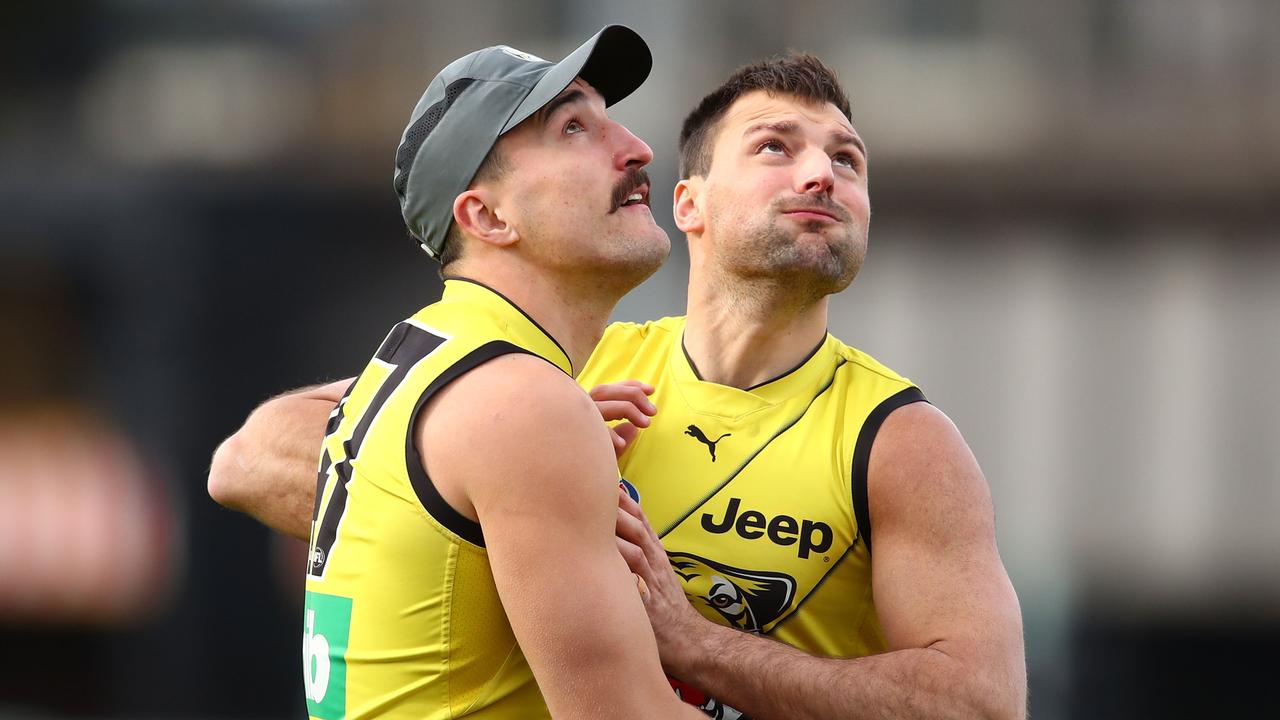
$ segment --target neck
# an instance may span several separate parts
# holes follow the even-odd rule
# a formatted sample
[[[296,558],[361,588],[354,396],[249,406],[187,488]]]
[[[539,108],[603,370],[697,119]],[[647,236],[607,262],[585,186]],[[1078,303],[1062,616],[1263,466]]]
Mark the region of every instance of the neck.
[[[471,266],[462,268],[453,276],[473,280],[488,286],[502,294],[527,314],[539,325],[564,349],[575,373],[581,370],[602,336],[610,315],[620,298],[602,292],[599,287],[583,288],[573,282],[564,282],[553,276],[496,267]]]
[[[769,381],[799,366],[826,334],[828,302],[825,296],[815,300],[797,297],[795,288],[784,282],[743,278],[711,278],[703,268],[690,268],[688,316],[684,336],[685,349],[702,379],[714,383],[745,389]]]

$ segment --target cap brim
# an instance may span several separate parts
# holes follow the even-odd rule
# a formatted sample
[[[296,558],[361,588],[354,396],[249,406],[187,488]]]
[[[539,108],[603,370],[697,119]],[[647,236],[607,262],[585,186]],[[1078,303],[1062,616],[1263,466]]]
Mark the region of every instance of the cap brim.
[[[505,133],[535,113],[562,92],[579,75],[603,96],[606,106],[614,104],[638,89],[648,76],[652,66],[652,55],[645,41],[634,31],[623,25],[610,25],[603,28],[569,55],[547,71],[517,108],[499,133]]]

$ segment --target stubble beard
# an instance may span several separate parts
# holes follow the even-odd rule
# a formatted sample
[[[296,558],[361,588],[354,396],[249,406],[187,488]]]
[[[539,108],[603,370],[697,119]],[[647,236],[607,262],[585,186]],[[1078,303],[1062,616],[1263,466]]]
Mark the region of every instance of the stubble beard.
[[[800,223],[784,218],[778,208],[772,208],[765,221],[752,224],[739,224],[738,242],[721,243],[720,253],[730,253],[723,265],[743,282],[737,291],[749,291],[750,286],[762,281],[771,287],[771,295],[781,290],[797,305],[809,304],[847,288],[856,277],[864,261],[867,247],[867,227],[855,221],[836,225],[818,220]],[[735,221],[713,210],[712,221],[719,227],[733,227]]]
[[[603,240],[603,254],[596,262],[603,283],[618,290],[619,297],[634,288],[654,274],[666,259],[670,251],[669,238],[664,242],[655,235],[665,231],[659,230],[643,233],[619,233]]]
[[[580,287],[592,289],[592,293],[602,297],[613,296],[615,301],[649,277],[659,268],[670,252],[670,240],[659,226],[645,229],[615,225],[620,218],[611,213],[585,235],[575,235],[584,230],[580,227],[572,229],[575,234],[572,240],[563,236],[553,239],[555,232],[565,232],[561,219],[555,215],[556,208],[552,207],[529,218],[526,234],[534,243],[550,242],[556,249],[537,252],[541,257],[539,265]]]

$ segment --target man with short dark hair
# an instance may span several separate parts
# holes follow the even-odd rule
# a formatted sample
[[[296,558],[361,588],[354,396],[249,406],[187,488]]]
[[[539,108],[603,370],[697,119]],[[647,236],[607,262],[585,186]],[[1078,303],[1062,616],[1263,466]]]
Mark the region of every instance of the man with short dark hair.
[[[625,486],[617,518],[618,546],[631,569],[645,581],[642,591],[663,663],[682,697],[714,717],[859,718],[1023,718],[1026,692],[1019,605],[996,548],[989,491],[975,460],[954,426],[911,382],[826,333],[828,296],[849,286],[865,257],[870,214],[865,146],[852,126],[848,100],[832,72],[810,55],[787,55],[743,68],[704,99],[686,120],[681,136],[681,179],[675,190],[674,215],[690,249],[689,315],[642,324],[611,325],[579,377],[607,419],[626,420],[611,427]],[[220,477],[237,503],[279,529],[297,527],[265,498],[264,485],[288,496],[300,491],[294,470],[270,478]],[[252,421],[229,442],[243,443],[236,455],[285,457],[305,440],[267,437]]]
[[[660,411],[620,457],[620,467],[633,492],[621,498],[618,542],[632,570],[647,582],[646,603],[665,667],[684,698],[717,717],[857,718],[1021,718],[1025,712],[1025,673],[1018,602],[996,549],[990,493],[975,460],[952,423],[911,382],[827,333],[827,297],[849,286],[865,258],[870,213],[866,148],[851,124],[849,103],[834,74],[813,56],[794,54],[743,67],[692,111],[681,131],[681,173],[674,197],[675,222],[688,237],[690,265],[688,317],[611,325],[578,380],[587,387],[638,377],[653,387],[649,399]]]

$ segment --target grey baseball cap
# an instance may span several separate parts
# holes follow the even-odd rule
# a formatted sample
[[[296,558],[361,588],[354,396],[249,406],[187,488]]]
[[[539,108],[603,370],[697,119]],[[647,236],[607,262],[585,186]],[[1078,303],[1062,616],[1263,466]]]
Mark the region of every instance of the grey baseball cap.
[[[592,85],[609,106],[630,94],[647,79],[653,60],[647,44],[634,30],[618,24],[605,27],[556,64],[506,46],[495,46],[476,51],[450,63],[430,83],[414,110],[396,152],[394,185],[407,228],[431,257],[439,258],[452,220],[452,206],[457,195],[465,191],[497,139],[542,108],[579,76]]]

